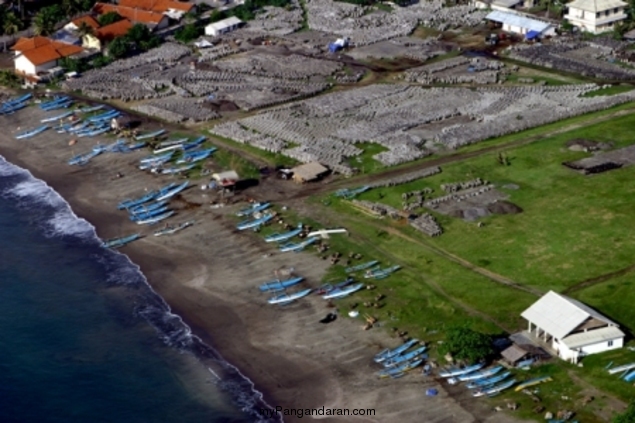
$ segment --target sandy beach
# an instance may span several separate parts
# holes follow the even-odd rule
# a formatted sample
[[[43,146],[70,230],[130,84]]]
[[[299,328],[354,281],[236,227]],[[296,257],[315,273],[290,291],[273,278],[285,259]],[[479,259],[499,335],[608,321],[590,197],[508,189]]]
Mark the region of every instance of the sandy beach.
[[[266,303],[267,296],[259,292],[257,285],[273,278],[274,270],[284,267],[294,267],[297,274],[305,277],[309,286],[317,287],[329,263],[310,253],[279,253],[254,232],[236,233],[233,212],[245,206],[244,202],[228,207],[214,209],[210,207],[211,194],[195,186],[184,192],[181,199],[173,201],[178,214],[169,222],[175,224],[194,218],[196,225],[172,236],[154,237],[151,232],[157,228],[140,228],[146,237],[122,249],[144,272],[152,286],[198,335],[253,381],[270,405],[288,408],[360,408],[376,410],[374,417],[320,418],[326,422],[516,422],[510,415],[494,412],[486,401],[475,400],[462,389],[448,391],[433,378],[427,378],[417,372],[395,380],[378,380],[374,374],[378,367],[372,362],[373,355],[383,348],[400,344],[382,329],[361,331],[362,321],[342,317],[330,324],[319,324],[320,320],[330,311],[319,296],[311,296],[288,307],[272,307]],[[40,119],[51,115],[33,106],[11,116],[1,116],[0,153],[9,161],[29,170],[37,177],[46,181],[70,203],[76,214],[94,225],[103,239],[139,232],[140,227],[129,221],[127,214],[116,210],[117,203],[123,199],[137,197],[147,189],[154,189],[175,180],[173,176],[158,176],[135,169],[138,159],[148,154],[147,150],[128,154],[104,154],[83,167],[69,166],[66,162],[72,155],[87,151],[98,142],[111,143],[113,138],[81,138],[75,146],[69,147],[68,142],[72,137],[49,130],[31,139],[17,141],[13,135],[36,126]],[[275,185],[284,182],[271,180],[258,187],[249,188],[245,194],[263,201],[266,193],[278,192],[276,202],[284,204],[285,189],[276,191]],[[425,390],[430,387],[439,389],[438,397],[426,397]],[[285,418],[285,421],[305,421],[305,419]],[[143,132],[154,128],[144,123]],[[116,172],[122,173],[125,177],[115,178]]]

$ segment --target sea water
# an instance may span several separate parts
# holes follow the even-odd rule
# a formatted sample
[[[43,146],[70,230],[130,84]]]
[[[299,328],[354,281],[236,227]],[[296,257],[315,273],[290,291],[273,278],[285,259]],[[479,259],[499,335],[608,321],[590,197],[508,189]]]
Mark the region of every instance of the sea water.
[[[150,287],[138,268],[123,254],[102,248],[93,228],[86,220],[77,218],[64,200],[42,181],[36,179],[28,172],[0,158],[0,422],[5,423],[73,423],[210,422],[234,423],[272,421],[261,414],[260,410],[267,407],[260,394],[246,377],[191,333],[187,326]]]

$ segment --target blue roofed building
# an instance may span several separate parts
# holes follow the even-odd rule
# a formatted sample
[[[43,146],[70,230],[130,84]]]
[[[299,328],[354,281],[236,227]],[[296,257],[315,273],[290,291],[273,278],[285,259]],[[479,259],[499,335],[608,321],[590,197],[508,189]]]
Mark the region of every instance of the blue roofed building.
[[[529,39],[533,39],[547,35],[555,35],[555,27],[550,23],[530,18],[526,16],[515,13],[496,10],[488,14],[485,19],[502,24],[502,31],[524,35]]]

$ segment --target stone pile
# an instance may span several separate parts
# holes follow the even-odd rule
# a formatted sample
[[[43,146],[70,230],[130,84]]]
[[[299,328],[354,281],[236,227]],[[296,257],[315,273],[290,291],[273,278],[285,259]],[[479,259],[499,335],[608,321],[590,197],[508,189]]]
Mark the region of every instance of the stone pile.
[[[482,194],[491,190],[495,187],[493,184],[491,184],[472,189],[466,193],[458,195],[454,193],[450,194],[440,197],[435,198],[426,202],[425,206],[429,208],[435,208],[441,203],[452,201],[460,202],[468,199]]]
[[[405,7],[396,7],[390,12],[329,0],[307,0],[305,4],[309,27],[312,29],[350,38],[356,47],[363,46],[390,39],[409,35],[420,24],[442,30],[462,26],[475,26],[480,24],[487,13],[470,6],[444,7],[442,0],[436,0],[421,2]]]
[[[389,187],[396,186],[402,184],[408,183],[420,179],[438,174],[442,171],[440,167],[432,167],[428,168],[425,168],[402,175],[397,177],[384,180],[378,181],[368,184],[369,188]]]
[[[437,221],[435,217],[430,214],[426,213],[409,222],[411,223],[409,224],[416,229],[432,237],[440,236],[443,232],[443,229]]]
[[[223,43],[212,47],[202,49],[198,50],[200,55],[197,60],[199,63],[210,62],[236,53],[242,50],[237,50],[228,44]]]
[[[488,184],[488,182],[484,181],[480,178],[476,178],[476,179],[464,182],[441,184],[441,189],[449,193],[453,193],[457,192],[461,190],[469,189]]]
[[[400,219],[404,217],[402,212],[397,209],[385,204],[372,202],[365,200],[352,200],[352,203],[356,206],[365,210],[379,217],[389,217],[396,220]]]
[[[219,118],[220,114],[210,108],[205,106],[203,99],[188,99],[178,96],[174,96],[165,98],[159,101],[154,101],[144,104],[134,106],[133,109],[148,115],[157,117],[166,121],[175,123],[188,122],[197,122],[206,121]]]
[[[348,55],[359,60],[373,59],[391,59],[406,58],[423,62],[447,53],[451,48],[450,46],[440,42],[435,38],[430,38],[422,39],[410,37],[401,37],[388,40],[357,48],[347,52]]]
[[[463,56],[457,57],[440,62],[422,66],[408,70],[404,75],[404,79],[409,82],[415,82],[425,84],[432,84],[436,83],[449,84],[462,84],[466,83],[487,84],[495,84],[500,79],[500,71],[504,65],[502,62],[477,58],[469,59]]]
[[[248,32],[255,32],[260,34],[281,36],[290,34],[302,28],[303,20],[303,11],[301,6],[297,0],[293,0],[289,8],[284,8],[265,6],[261,12],[257,13],[256,17],[252,20],[244,27],[243,31]]]
[[[317,77],[327,77],[332,75],[342,69],[343,65],[338,62],[302,56],[297,54],[285,55],[264,54],[257,52],[235,56],[226,60],[216,62],[215,67],[224,72],[262,76],[278,79],[287,80],[307,80]]]
[[[611,57],[612,49],[584,42],[570,42],[561,44],[539,45],[518,45],[509,48],[511,58],[529,63],[600,79],[619,80],[630,80],[635,79],[635,69],[629,69],[608,61]]]

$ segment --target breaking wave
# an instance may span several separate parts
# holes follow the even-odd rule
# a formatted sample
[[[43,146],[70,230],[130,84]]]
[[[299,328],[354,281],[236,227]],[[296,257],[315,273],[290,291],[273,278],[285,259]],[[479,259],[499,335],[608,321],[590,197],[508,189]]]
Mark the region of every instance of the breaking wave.
[[[230,395],[236,405],[258,423],[282,422],[281,418],[274,418],[262,413],[261,409],[273,409],[264,401],[262,393],[257,390],[252,381],[241,373],[238,368],[229,363],[216,351],[191,332],[190,328],[180,317],[172,312],[168,304],[151,287],[139,267],[130,260],[128,256],[116,251],[103,249],[94,227],[87,221],[75,215],[70,206],[55,190],[43,181],[36,178],[27,170],[10,163],[0,155],[0,198],[11,201],[19,208],[28,209],[35,217],[31,223],[41,228],[47,237],[74,237],[87,244],[91,257],[105,268],[107,284],[133,288],[136,296],[134,313],[144,319],[152,325],[166,345],[195,355],[209,368],[216,377],[216,384]]]

